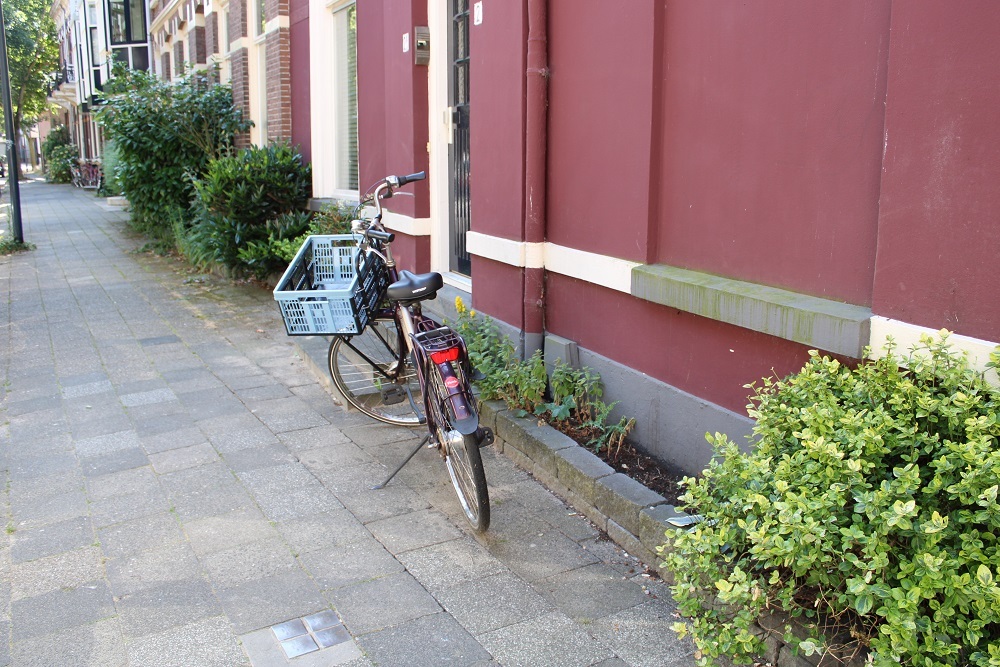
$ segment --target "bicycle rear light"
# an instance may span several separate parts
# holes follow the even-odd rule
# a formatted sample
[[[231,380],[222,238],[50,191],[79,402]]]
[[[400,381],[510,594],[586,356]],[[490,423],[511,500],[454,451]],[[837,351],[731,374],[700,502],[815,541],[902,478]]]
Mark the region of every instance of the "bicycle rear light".
[[[457,347],[453,347],[445,350],[437,351],[430,354],[432,361],[436,364],[440,364],[457,360],[460,354],[460,349]]]

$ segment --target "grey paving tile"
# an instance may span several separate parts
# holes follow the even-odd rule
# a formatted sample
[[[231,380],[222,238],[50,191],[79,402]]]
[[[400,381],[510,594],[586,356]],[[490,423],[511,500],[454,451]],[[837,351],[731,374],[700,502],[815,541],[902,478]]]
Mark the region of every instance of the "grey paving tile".
[[[402,572],[405,567],[395,557],[384,549],[381,544],[374,540],[359,540],[299,555],[300,560],[323,590],[335,589],[395,573]]]
[[[265,401],[253,402],[252,411],[272,432],[279,433],[306,429],[323,426],[329,423],[322,415],[318,413],[296,396],[273,399]]]
[[[119,558],[184,542],[185,537],[174,515],[168,512],[161,513],[123,522],[116,525],[98,530],[98,538],[105,554],[110,558]]]
[[[65,589],[73,589],[104,578],[103,560],[101,551],[98,547],[89,546],[30,561],[11,564],[9,578],[11,586],[11,600],[15,601],[30,598]]]
[[[156,549],[110,559],[105,564],[106,576],[112,591],[117,597],[147,589],[161,587],[172,583],[198,579],[204,575],[201,564],[189,545],[184,542],[161,547]]]
[[[165,474],[216,462],[220,459],[218,454],[208,442],[202,442],[191,446],[169,450],[149,455],[149,461],[155,471],[160,474]]]
[[[588,621],[613,614],[645,603],[647,598],[642,586],[602,563],[598,563],[558,574],[538,582],[539,590],[570,618]]]
[[[247,409],[244,405],[232,392],[227,386],[216,389],[209,389],[199,390],[177,394],[178,398],[184,406],[188,415],[197,422],[204,420],[230,415],[238,415],[244,413]]]
[[[268,517],[276,521],[339,509],[343,506],[320,482],[303,467],[297,464],[287,464],[238,473],[239,478],[253,496],[257,504]]]
[[[32,498],[26,501],[15,498],[11,498],[11,519],[18,528],[39,526],[85,516],[89,513],[86,496],[81,488],[60,493]]]
[[[696,648],[689,637],[681,641],[670,635],[670,626],[676,621],[675,614],[676,609],[672,602],[659,599],[595,621],[588,629],[594,637],[610,648],[628,664],[634,667],[687,667],[694,664]],[[668,636],[671,641],[663,641]]]
[[[345,507],[364,523],[425,509],[429,507],[427,500],[411,489],[396,482],[382,489],[375,490],[371,487],[381,483],[390,472],[382,465],[361,465],[338,469],[325,470],[316,472],[325,487],[331,490]]]
[[[277,436],[268,429],[253,415],[247,412],[209,419],[201,422],[199,426],[216,449],[223,454],[249,448],[255,448],[279,443]]]
[[[162,388],[153,390],[119,395],[121,403],[125,406],[130,408],[145,405],[152,405],[172,401],[178,401],[177,397],[171,389],[167,388]]]
[[[136,494],[160,488],[159,480],[150,467],[144,467],[117,471],[105,475],[92,477],[85,480],[87,495],[93,501],[97,501],[124,495]]]
[[[126,645],[117,618],[109,618],[92,623],[73,627],[43,635],[12,642],[10,652],[11,664],[20,667],[51,667],[55,665],[62,667],[126,667],[129,663]]]
[[[558,665],[568,667],[582,667],[592,665],[606,659],[614,657],[610,650],[595,640],[577,624],[561,613],[554,612],[477,636],[482,645],[503,665],[514,667],[546,667],[550,665]]]
[[[95,542],[94,530],[91,521],[88,517],[79,517],[69,520],[36,528],[16,529],[11,540],[11,558],[14,563],[24,562],[53,555],[91,545]]]
[[[235,472],[240,473],[270,467],[297,463],[296,458],[281,444],[272,444],[253,448],[242,449],[230,452],[225,455],[225,463]]]
[[[277,529],[256,509],[247,508],[215,516],[211,516],[184,522],[184,528],[193,549],[201,557],[213,553],[256,541],[278,537]]]
[[[199,577],[166,583],[157,587],[141,589],[119,596],[116,602],[117,610],[120,615],[123,632],[129,639],[159,632],[165,629],[186,624],[199,619],[220,615],[221,608],[210,587],[204,580]]]
[[[90,502],[91,518],[95,526],[100,527],[109,526],[134,519],[163,513],[171,509],[171,501],[167,494],[158,485],[137,492],[111,496]]]
[[[554,529],[549,529],[545,532],[526,535],[517,539],[501,539],[496,535],[486,535],[490,551],[515,573],[531,582],[580,567],[598,562],[597,557]]]
[[[21,455],[8,457],[9,474],[12,480],[29,480],[42,478],[79,470],[79,465],[76,455],[71,452],[63,451],[55,451],[41,455]],[[54,445],[54,439],[49,443]],[[32,452],[38,451],[32,448]]]
[[[102,580],[95,580],[74,588],[54,590],[43,594],[17,600],[11,603],[12,631],[11,638],[15,642],[81,625],[89,624],[114,616],[115,610],[111,595],[106,583]]]
[[[401,572],[330,591],[327,594],[348,628],[356,637],[441,611],[441,607],[432,595],[415,579],[409,573]]]
[[[121,471],[148,466],[150,462],[144,450],[139,447],[117,450],[111,453],[80,459],[80,465],[83,475],[90,477],[99,476]]]
[[[414,443],[428,433],[425,426],[422,432],[418,429],[387,425],[374,423],[370,420],[363,425],[344,428],[343,432],[349,439],[364,448],[378,447],[386,444],[403,441],[413,441]]]
[[[300,462],[312,471],[317,473],[346,466],[354,466],[374,463],[375,459],[367,452],[352,442],[348,441],[342,443],[316,447],[308,449],[298,446],[293,448],[297,455]],[[283,433],[283,438],[288,435]]]
[[[474,636],[538,617],[552,610],[552,605],[528,584],[507,570],[494,575],[462,581],[455,584],[430,588],[443,607]]]
[[[312,579],[299,569],[278,572],[273,576],[251,581],[231,588],[218,589],[217,594],[234,629],[240,635],[293,618],[305,616],[328,607]]]
[[[468,581],[508,572],[508,568],[485,548],[466,535],[460,538],[401,553],[395,550],[390,550],[422,584],[435,594],[444,589],[458,585]]]
[[[139,439],[135,431],[126,430],[76,440],[75,445],[78,455],[82,457],[88,457],[105,454],[121,450],[130,449],[139,447]]]
[[[464,534],[440,512],[428,509],[400,515],[366,523],[367,527],[378,540],[383,543],[390,552],[400,554],[406,551],[459,538]]]
[[[200,429],[191,424],[191,425],[170,431],[141,435],[140,439],[142,447],[147,453],[151,455],[175,449],[184,448],[207,442],[207,439]]]
[[[277,523],[277,527],[283,537],[295,553],[301,554],[362,540],[371,540],[371,533],[349,511],[343,509],[293,518]]]
[[[439,613],[423,617],[411,622],[379,632],[359,637],[358,641],[367,656],[380,667],[410,667],[414,665],[461,665],[488,664],[491,654],[473,637],[453,619],[446,614]],[[547,665],[567,665],[557,659]]]
[[[297,561],[284,541],[276,537],[269,539],[254,541],[229,549],[202,556],[201,561],[213,585],[217,587],[230,588],[249,582],[269,577],[299,568]]]
[[[241,648],[238,639],[234,636],[227,620],[220,616],[203,619],[164,631],[145,635],[131,641],[129,645],[131,665],[155,665],[159,667],[244,667],[251,663]]]
[[[253,501],[226,466],[220,463],[214,463],[161,476],[162,482],[169,492],[175,509],[182,521],[186,522],[194,519],[223,514],[253,506]]]

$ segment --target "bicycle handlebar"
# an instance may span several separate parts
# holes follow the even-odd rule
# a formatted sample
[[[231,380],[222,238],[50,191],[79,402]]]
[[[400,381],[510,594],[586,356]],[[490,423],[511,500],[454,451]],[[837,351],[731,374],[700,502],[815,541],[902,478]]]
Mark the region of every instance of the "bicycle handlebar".
[[[391,186],[396,187],[402,186],[410,182],[422,180],[426,179],[426,172],[424,171],[419,172],[403,176],[390,176],[385,179]]]

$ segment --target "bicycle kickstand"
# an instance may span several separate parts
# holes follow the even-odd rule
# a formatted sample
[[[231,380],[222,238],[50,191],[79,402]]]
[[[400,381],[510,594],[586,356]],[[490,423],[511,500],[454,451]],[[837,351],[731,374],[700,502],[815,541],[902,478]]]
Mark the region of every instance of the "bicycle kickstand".
[[[430,439],[431,436],[428,434],[419,442],[417,446],[395,470],[380,484],[371,487],[371,490],[377,490],[384,489],[394,476],[405,466]]]

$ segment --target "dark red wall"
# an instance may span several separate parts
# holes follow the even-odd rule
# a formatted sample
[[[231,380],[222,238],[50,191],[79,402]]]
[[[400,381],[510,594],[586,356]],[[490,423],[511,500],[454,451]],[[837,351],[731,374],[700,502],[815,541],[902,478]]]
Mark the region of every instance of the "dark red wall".
[[[888,0],[756,1],[719,0],[707,2],[668,2],[666,12],[664,105],[659,239],[656,255],[660,262],[863,305],[871,304],[883,132],[890,7]]]
[[[524,0],[505,0],[488,4],[482,25],[470,25],[470,41],[471,205],[471,226],[474,231],[510,239],[523,240],[524,186],[524,100],[527,29]]]
[[[290,16],[289,43],[290,43],[291,105],[292,128],[291,138],[292,144],[298,146],[305,162],[311,162],[310,56],[309,17],[309,0],[290,0],[289,10]]]
[[[960,333],[993,341],[1000,340],[1000,139],[1000,6],[993,0],[966,1],[959,4],[921,0],[906,0],[893,3],[889,90],[886,114],[886,151],[880,211],[874,309],[877,314],[933,328],[945,327]]]
[[[549,20],[549,61],[551,73],[549,93],[548,216],[547,240],[557,244],[640,262],[647,261],[647,237],[651,195],[650,170],[654,115],[655,61],[652,55],[660,51],[657,3],[648,0],[617,3],[612,12],[602,0],[551,0]]]

